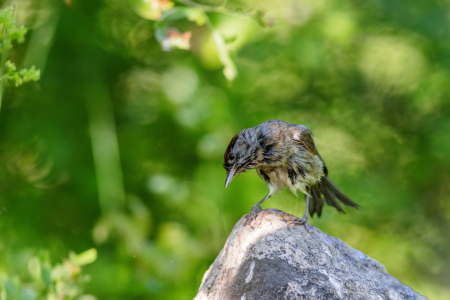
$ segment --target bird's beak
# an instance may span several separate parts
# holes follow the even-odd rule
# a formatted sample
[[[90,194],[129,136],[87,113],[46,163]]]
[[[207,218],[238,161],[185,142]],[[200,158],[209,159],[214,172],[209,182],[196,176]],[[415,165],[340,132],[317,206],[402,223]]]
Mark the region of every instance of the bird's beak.
[[[236,173],[235,174],[236,169],[233,167],[227,174],[227,176],[225,184],[225,188],[227,188],[227,187],[233,179],[235,177]]]

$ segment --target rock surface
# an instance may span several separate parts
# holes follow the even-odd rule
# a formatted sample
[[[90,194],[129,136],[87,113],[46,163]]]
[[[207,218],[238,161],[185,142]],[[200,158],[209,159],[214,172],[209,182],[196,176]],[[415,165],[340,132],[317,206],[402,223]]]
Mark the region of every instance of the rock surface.
[[[220,253],[204,276],[195,300],[218,299],[258,300],[291,299],[362,299],[392,300],[409,299],[427,299],[401,283],[395,278],[387,273],[383,265],[357,250],[353,249],[337,238],[325,234],[315,227],[310,227],[309,233],[304,226],[295,226],[288,224],[296,217],[274,209],[266,209],[259,213],[256,219],[249,225],[243,225],[249,215],[244,216],[238,221]]]

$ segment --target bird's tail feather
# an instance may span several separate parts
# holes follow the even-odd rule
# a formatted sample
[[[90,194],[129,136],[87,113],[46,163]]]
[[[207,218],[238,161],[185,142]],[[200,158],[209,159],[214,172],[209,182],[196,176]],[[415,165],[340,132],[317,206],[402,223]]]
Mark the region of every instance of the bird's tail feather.
[[[316,185],[311,187],[311,200],[308,207],[310,216],[312,216],[316,213],[320,217],[323,205],[325,203],[336,208],[340,213],[345,213],[340,204],[340,203],[346,206],[350,206],[359,209],[360,206],[348,198],[327,176],[324,176],[320,182]]]

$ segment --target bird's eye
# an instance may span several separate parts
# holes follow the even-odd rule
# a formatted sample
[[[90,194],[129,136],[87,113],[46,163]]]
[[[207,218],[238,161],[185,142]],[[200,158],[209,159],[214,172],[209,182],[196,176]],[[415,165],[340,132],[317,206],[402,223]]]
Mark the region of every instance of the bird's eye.
[[[235,159],[235,155],[232,153],[230,153],[229,156],[229,160],[234,160]]]

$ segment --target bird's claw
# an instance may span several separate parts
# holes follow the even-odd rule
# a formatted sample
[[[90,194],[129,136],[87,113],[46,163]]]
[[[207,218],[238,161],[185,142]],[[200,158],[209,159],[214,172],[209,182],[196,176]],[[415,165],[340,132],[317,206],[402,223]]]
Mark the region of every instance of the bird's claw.
[[[257,215],[262,209],[261,205],[257,205],[252,207],[251,212],[246,222],[245,221],[245,225],[249,225],[255,218],[256,220]]]
[[[311,231],[311,225],[310,225],[307,223],[308,219],[308,217],[303,216],[301,219],[297,218],[293,219],[295,220],[288,221],[288,224],[295,226],[303,225],[308,232],[309,234]]]

